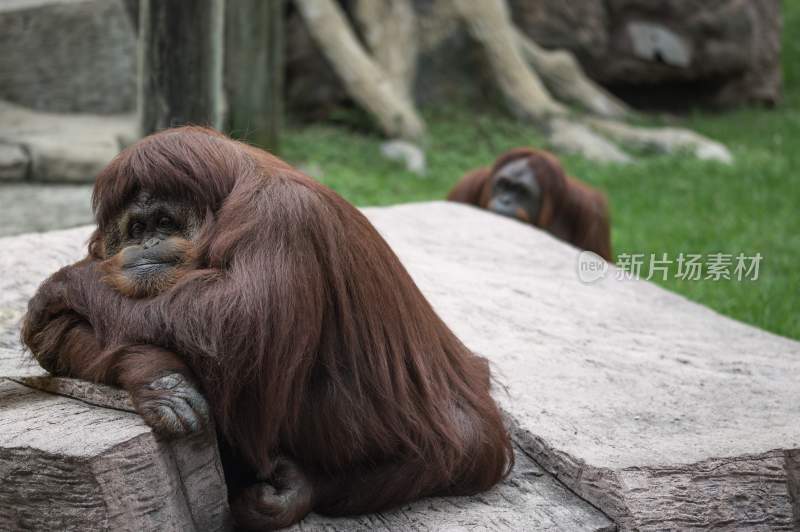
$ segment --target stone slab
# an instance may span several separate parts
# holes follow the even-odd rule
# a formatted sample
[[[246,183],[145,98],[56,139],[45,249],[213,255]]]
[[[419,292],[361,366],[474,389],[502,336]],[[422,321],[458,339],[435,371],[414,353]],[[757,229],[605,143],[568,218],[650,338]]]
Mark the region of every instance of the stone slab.
[[[130,411],[98,407],[76,399],[39,391],[8,379],[0,379],[0,495],[0,530],[198,530],[226,530],[230,528],[223,476],[213,435],[205,434],[170,442],[158,440],[138,416]],[[105,395],[102,390],[92,392],[98,396]],[[72,388],[78,394],[80,385]]]
[[[730,319],[647,282],[617,280],[613,265],[605,278],[591,285],[579,282],[576,270],[578,251],[534,228],[463,205],[437,202],[364,210],[388,241],[442,317],[470,347],[490,359],[496,379],[496,397],[507,414],[519,449],[584,499],[613,518],[622,529],[706,528],[789,529],[798,526],[800,483],[800,429],[797,407],[800,402],[800,344]],[[47,273],[82,256],[90,227],[0,240],[0,320],[0,345],[9,360],[20,353],[14,328],[26,300]],[[481,520],[471,521],[468,512],[449,499],[441,504],[422,501],[387,521],[392,529],[424,528],[431,523],[463,528],[480,528]],[[302,526],[334,529],[369,528],[380,522],[383,515],[334,522],[311,516]],[[530,503],[531,489],[503,512],[528,516],[539,503]],[[511,529],[524,522],[510,519],[490,526]],[[436,522],[432,516],[458,508],[457,514]],[[435,509],[420,520],[417,511],[428,503]],[[597,512],[590,528],[600,526],[602,515]],[[468,501],[469,509],[479,502],[486,494]],[[536,513],[537,524],[553,518]],[[516,474],[498,492],[518,482]],[[488,520],[494,513],[474,510]],[[551,509],[547,515],[563,515]]]
[[[94,222],[90,204],[92,187],[88,185],[77,185],[13,183],[0,184],[0,237],[32,232],[46,231],[83,225]]]
[[[334,518],[312,514],[288,530],[294,532],[368,532],[379,530],[403,532],[480,531],[576,531],[591,530],[612,532],[618,528],[599,511],[579,499],[569,490],[517,448],[515,452],[515,466],[509,478],[493,489],[474,497],[444,497],[424,499],[392,511],[347,518]]]
[[[337,532],[381,529],[390,531],[491,530],[517,531],[535,530],[611,531],[617,527],[605,515],[578,497],[517,448],[515,468],[510,477],[494,489],[474,497],[429,498],[389,512],[348,518],[333,518],[312,514],[293,530]],[[85,253],[85,243],[93,227],[80,228],[0,239],[0,244],[8,252],[0,255],[0,375],[10,376],[14,384],[75,398],[101,412],[106,408],[131,411],[131,406],[125,393],[108,387],[89,384],[79,380],[47,377],[44,371],[21,354],[18,336],[18,327],[27,301],[41,281],[58,268],[81,258]],[[58,523],[85,530],[102,527],[90,519],[82,520],[69,513]],[[79,499],[83,501],[98,500],[97,492],[84,492]],[[49,455],[41,460],[54,462],[53,467],[59,467],[60,456]],[[17,523],[0,513],[0,529],[7,523]],[[29,521],[28,525],[34,529],[43,529],[45,523]],[[0,465],[7,451],[0,438]],[[46,493],[53,487],[46,485],[36,489]],[[0,411],[7,406],[0,394]],[[74,501],[57,500],[57,504],[74,504]],[[27,431],[25,427],[13,427],[11,431]],[[9,460],[30,459],[14,455]],[[41,407],[48,410],[53,407],[48,404]],[[0,486],[0,505],[3,496]],[[169,475],[170,470],[158,474]]]
[[[16,144],[0,143],[0,182],[7,181],[21,181],[26,179],[28,174],[29,160],[28,155],[22,147]]]
[[[88,489],[53,498],[49,492],[60,489],[49,482],[24,486],[11,475],[7,486],[0,487],[0,503],[14,509],[6,515],[0,509],[0,526],[40,530],[55,526],[60,529],[92,530],[113,529],[122,524],[153,530],[184,530],[191,525],[198,531],[223,529],[229,524],[220,476],[221,466],[207,440],[166,442],[177,463],[178,475],[169,467],[160,468],[162,449],[129,443],[126,431],[115,427],[113,431],[124,443],[120,446],[136,448],[138,462],[117,473],[127,481],[125,515],[112,522],[106,514],[117,508],[77,514],[76,508],[99,507],[109,503],[99,491]],[[510,477],[494,489],[475,497],[430,498],[387,512],[347,518],[334,518],[312,514],[290,531],[369,531],[378,528],[389,531],[494,530],[564,530],[610,532],[617,528],[612,521],[580,499],[517,448],[515,467]],[[18,419],[25,427],[7,426],[0,420],[0,429],[13,433],[31,432],[41,416],[49,423],[67,417],[75,434],[87,431],[86,423],[101,426],[108,412],[133,411],[127,394],[119,390],[72,379],[45,377],[24,377],[0,380],[0,410],[5,418]],[[0,438],[0,474],[6,461],[17,475],[29,474],[35,468],[54,468],[64,472],[63,452],[50,449],[41,457],[21,455]],[[36,388],[72,398],[79,398],[88,422],[74,424],[64,404],[73,406],[71,399],[39,393],[30,388]],[[194,515],[181,512],[181,500],[160,499],[164,493],[178,494],[182,490],[192,495]],[[90,437],[83,453],[94,461],[109,444],[104,440]],[[54,509],[39,518],[41,507],[25,503],[23,496],[45,497]],[[77,482],[87,482],[83,466],[73,467],[66,473],[60,473],[59,484],[68,473]],[[41,437],[59,439],[67,450],[75,450],[74,442],[63,442],[62,435],[50,432]],[[26,405],[24,410],[13,409],[9,405],[18,401]],[[184,482],[180,490],[173,486],[176,476]],[[14,390],[13,394],[4,396],[4,385]],[[129,482],[127,478],[135,469],[137,477]],[[161,505],[155,508],[150,499],[159,501]],[[149,432],[145,426],[141,438]],[[44,396],[50,402],[40,403]],[[133,505],[138,510],[131,515]]]
[[[800,444],[800,343],[745,325],[645,281],[617,280],[614,266],[603,280],[585,285],[577,278],[577,250],[534,228],[466,206],[435,203],[368,210],[369,217],[389,241],[435,308],[468,346],[489,358],[503,390],[496,397],[516,423],[516,440],[538,463],[627,529],[711,528],[790,529],[800,526],[800,508],[796,499],[798,474],[796,458]]]
[[[93,182],[94,178],[123,147],[135,140],[138,131],[134,114],[108,115],[76,114],[60,114],[48,112],[39,112],[7,102],[0,101],[0,143],[18,147],[27,159],[25,178],[34,181],[67,182]]]

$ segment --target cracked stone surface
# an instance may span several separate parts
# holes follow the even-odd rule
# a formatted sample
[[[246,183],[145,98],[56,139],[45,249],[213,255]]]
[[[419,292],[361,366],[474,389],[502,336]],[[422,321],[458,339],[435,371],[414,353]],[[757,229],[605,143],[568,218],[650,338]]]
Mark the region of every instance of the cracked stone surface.
[[[467,206],[438,202],[364,210],[400,257],[434,307],[467,345],[491,360],[496,381],[495,396],[508,417],[521,458],[510,480],[490,492],[471,498],[430,499],[384,514],[345,520],[311,516],[297,527],[305,530],[394,529],[574,529],[601,530],[613,526],[595,507],[613,519],[620,528],[645,530],[698,528],[791,530],[800,524],[800,431],[797,407],[800,402],[800,343],[739,323],[647,282],[617,280],[613,265],[605,278],[593,284],[581,284],[576,275],[577,250],[534,228]],[[5,252],[0,258],[0,372],[34,387],[38,368],[21,364],[17,328],[26,301],[47,273],[82,256],[89,226],[70,230],[0,239]]]
[[[158,440],[139,417],[130,411],[98,407],[76,399],[39,391],[9,379],[0,379],[0,497],[0,530],[227,530],[230,524],[224,488],[224,480],[213,436],[209,433],[170,442]]]

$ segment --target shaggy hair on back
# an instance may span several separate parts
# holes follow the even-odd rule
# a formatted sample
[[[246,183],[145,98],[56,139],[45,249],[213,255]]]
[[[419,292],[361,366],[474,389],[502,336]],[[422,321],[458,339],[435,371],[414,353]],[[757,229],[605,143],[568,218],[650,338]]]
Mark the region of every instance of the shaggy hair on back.
[[[98,177],[92,198],[98,227],[91,239],[87,259],[61,270],[45,283],[33,302],[22,338],[45,367],[96,381],[136,387],[185,363],[208,400],[223,443],[235,463],[236,481],[259,482],[273,475],[279,455],[296,462],[313,486],[312,509],[329,514],[370,513],[433,494],[469,494],[488,489],[508,473],[513,457],[510,440],[490,391],[489,364],[466,348],[437,315],[391,249],[365,217],[336,193],[267,153],[204,128],[186,127],[151,135],[121,153]],[[143,191],[154,197],[189,204],[202,221],[193,240],[192,261],[171,288],[149,299],[130,299],[105,284],[97,263],[104,260],[112,225],[135,196]],[[244,526],[284,526],[301,518],[310,508],[280,509],[282,516],[249,491]],[[42,308],[58,309],[63,321],[42,319]],[[232,499],[241,487],[231,486]]]

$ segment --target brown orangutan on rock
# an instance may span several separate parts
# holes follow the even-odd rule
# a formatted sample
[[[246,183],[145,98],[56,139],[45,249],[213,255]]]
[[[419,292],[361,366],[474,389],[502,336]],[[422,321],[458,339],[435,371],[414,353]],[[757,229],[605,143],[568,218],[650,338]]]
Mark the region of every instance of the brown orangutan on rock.
[[[605,196],[599,191],[573,177],[567,176],[557,158],[547,151],[528,148],[515,148],[501,155],[491,168],[481,168],[467,172],[448,194],[447,200],[475,205],[505,216],[509,216],[544,229],[558,238],[585,250],[593,251],[608,261],[612,260],[608,206]]]
[[[146,138],[121,153],[98,177],[92,199],[98,226],[89,243],[89,257],[56,273],[42,285],[30,303],[21,337],[41,365],[51,372],[120,386],[129,391],[138,413],[163,437],[176,437],[203,430],[212,415],[218,432],[236,525],[250,529],[280,528],[296,522],[312,510],[333,515],[380,511],[427,495],[472,494],[490,488],[509,472],[513,458],[509,436],[491,395],[488,363],[468,350],[439,318],[396,257],[368,220],[337,194],[269,154],[200,127],[171,129]]]

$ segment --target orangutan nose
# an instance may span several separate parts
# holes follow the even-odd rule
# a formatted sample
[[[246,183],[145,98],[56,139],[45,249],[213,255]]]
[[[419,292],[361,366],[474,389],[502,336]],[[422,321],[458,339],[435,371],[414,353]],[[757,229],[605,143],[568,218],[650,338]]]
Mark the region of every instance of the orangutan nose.
[[[145,250],[158,245],[161,242],[160,239],[154,237],[147,240],[143,245],[143,247]]]

